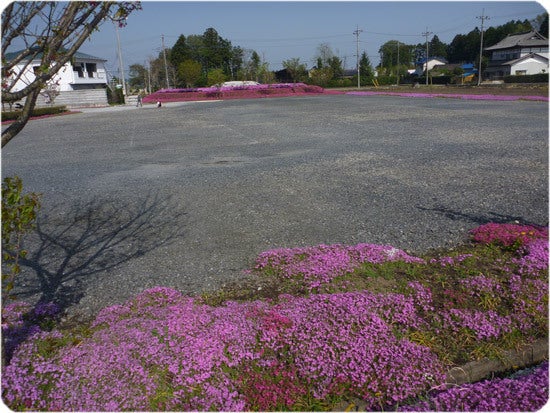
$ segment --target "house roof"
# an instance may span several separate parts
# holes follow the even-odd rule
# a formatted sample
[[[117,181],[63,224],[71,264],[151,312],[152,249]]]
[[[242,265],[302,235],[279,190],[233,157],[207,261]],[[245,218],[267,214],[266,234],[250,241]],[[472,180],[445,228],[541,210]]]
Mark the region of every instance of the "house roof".
[[[90,60],[107,61],[107,59],[102,59],[104,58],[97,57],[84,53],[78,51],[74,54],[73,58],[76,60]],[[9,52],[5,54],[5,58],[8,62],[13,59],[23,51],[23,50],[13,52]],[[40,52],[33,58],[36,59],[41,59],[43,54]]]
[[[466,77],[477,73],[477,68],[475,68],[473,63],[457,63],[455,64],[447,64],[435,65],[434,68],[435,70],[439,70],[443,69],[451,71],[458,67],[462,68],[463,70],[462,77]]]
[[[524,60],[526,60],[530,58],[534,58],[542,61],[547,63],[548,64],[549,59],[544,56],[541,55],[536,53],[530,53],[526,55],[517,59],[515,59],[501,64],[504,65],[509,65],[511,66],[520,62]]]
[[[452,70],[458,67],[459,67],[465,70],[474,69],[474,64],[472,63],[450,63],[452,64],[447,64],[435,65],[434,68],[438,68],[443,69]]]
[[[532,31],[530,32],[522,33],[513,35],[509,35],[505,38],[496,44],[492,46],[485,48],[486,51],[505,49],[520,47],[527,47],[548,46],[548,39],[536,31]]]
[[[437,56],[428,57],[430,62],[435,60],[443,63],[447,63],[447,61],[445,58]],[[426,57],[420,58],[417,62],[418,65],[426,63]]]

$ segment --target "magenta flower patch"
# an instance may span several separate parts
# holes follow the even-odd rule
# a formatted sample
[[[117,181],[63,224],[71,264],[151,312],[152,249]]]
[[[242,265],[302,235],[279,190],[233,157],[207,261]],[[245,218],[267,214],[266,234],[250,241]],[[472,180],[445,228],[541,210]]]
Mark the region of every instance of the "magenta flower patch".
[[[301,397],[307,395],[322,399],[346,390],[367,401],[370,406],[398,402],[429,388],[433,380],[442,381],[444,367],[428,348],[395,337],[392,326],[408,327],[419,323],[412,299],[400,295],[386,296],[366,292],[319,295],[303,298],[287,297],[274,306],[259,301],[241,304],[229,302],[223,307],[210,307],[166,288],[147,290],[124,305],[103,309],[94,323],[92,336],[46,354],[40,351],[48,343],[60,343],[64,338],[60,332],[42,333],[19,347],[4,373],[3,387],[4,401],[12,407],[52,410],[246,410],[253,406],[264,409],[289,408]],[[282,387],[274,394],[273,376]],[[260,380],[251,385],[249,377]]]
[[[473,240],[476,242],[488,244],[495,243],[506,246],[511,246],[516,243],[525,244],[534,239],[548,239],[548,228],[527,225],[509,224],[505,224],[487,223],[489,224],[482,225],[470,231]]]
[[[478,411],[483,412],[496,411],[507,412],[518,411],[538,411],[548,402],[548,362],[544,362],[532,371],[516,375],[511,378],[497,378],[493,380],[485,380],[477,383],[458,386],[433,394],[428,401],[418,403],[412,406],[405,406],[398,409],[400,411]]]
[[[303,83],[279,83],[277,84],[265,84],[230,86],[193,88],[173,89],[162,89],[143,98],[143,103],[190,101],[216,99],[236,99],[297,96],[328,93],[332,94],[341,92],[327,91],[319,86],[307,85]]]
[[[482,100],[505,101],[530,100],[531,101],[549,101],[548,97],[542,96],[526,96],[504,95],[500,95],[482,94],[478,95],[435,93],[410,93],[406,92],[364,91],[358,91],[356,92],[347,92],[348,95],[365,96],[375,96],[380,95],[419,98],[448,98],[468,100]]]
[[[360,267],[364,263],[381,263],[389,261],[398,261],[424,263],[424,260],[409,255],[403,251],[390,246],[367,244],[360,244],[353,246],[346,246],[338,244],[332,245],[322,245],[315,247],[294,248],[290,249],[284,248],[267,251],[259,255],[256,261],[255,270],[270,268],[279,276],[286,279],[299,278],[306,288],[311,291],[329,283],[338,277],[351,272]]]
[[[494,261],[499,270],[494,273],[469,272],[438,290],[422,278],[404,278],[403,289],[377,293],[368,290],[317,294],[312,293],[365,265],[412,263],[421,274],[425,268],[438,274],[448,267],[457,272],[477,261],[474,253],[425,261],[390,246],[367,244],[352,246],[337,245],[271,250],[258,255],[255,268],[266,275],[303,283],[308,296],[280,295],[276,301],[226,302],[220,306],[207,305],[204,299],[185,296],[169,287],[155,287],[124,303],[101,310],[85,334],[43,330],[31,321],[53,318],[58,308],[48,303],[32,307],[21,303],[4,307],[1,321],[5,346],[11,353],[2,370],[2,398],[8,407],[15,410],[72,410],[85,411],[296,410],[344,397],[361,400],[366,410],[385,409],[495,411],[537,410],[548,398],[547,363],[523,376],[472,384],[441,391],[449,364],[430,343],[441,337],[465,338],[491,345],[497,340],[523,333],[530,337],[545,337],[548,327],[548,233],[546,228],[490,224],[471,231],[480,241],[506,246],[507,262]],[[424,402],[411,406],[404,406],[421,395]]]

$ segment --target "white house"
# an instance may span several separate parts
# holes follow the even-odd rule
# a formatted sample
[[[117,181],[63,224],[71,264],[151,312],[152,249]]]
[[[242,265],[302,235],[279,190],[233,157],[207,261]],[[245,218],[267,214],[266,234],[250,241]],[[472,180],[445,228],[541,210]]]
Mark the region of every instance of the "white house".
[[[439,57],[435,57],[435,56],[429,58],[426,65],[426,61],[427,59],[425,57],[419,60],[416,64],[416,68],[414,73],[419,76],[421,76],[425,73],[426,69],[427,66],[428,70],[432,70],[436,65],[444,65],[448,63],[446,59]]]
[[[107,105],[106,89],[108,81],[105,66],[107,60],[80,52],[76,52],[71,61],[66,63],[48,83],[47,88],[59,92],[59,96],[54,99],[56,103],[72,106],[87,105]],[[35,79],[35,72],[39,69],[41,62],[41,53],[30,62],[24,61],[14,66],[11,79],[17,80],[10,90],[19,91]],[[7,61],[13,59],[20,52],[12,52],[5,55]],[[43,99],[39,99],[37,105],[48,103],[48,95],[44,94]],[[21,73],[19,80],[16,76]]]
[[[509,35],[504,39],[492,46],[485,48],[485,51],[491,52],[490,61],[484,73],[484,78],[494,79],[498,79],[508,75],[528,75],[542,73],[548,73],[549,66],[548,39],[535,31],[531,32]]]

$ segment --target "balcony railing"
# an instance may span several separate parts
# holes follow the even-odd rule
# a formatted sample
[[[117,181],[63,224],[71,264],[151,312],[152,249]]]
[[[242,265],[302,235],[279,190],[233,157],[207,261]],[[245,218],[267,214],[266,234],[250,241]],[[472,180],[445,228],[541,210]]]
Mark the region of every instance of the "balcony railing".
[[[74,76],[73,77],[73,84],[79,84],[100,83],[106,83],[107,79],[105,71],[90,72],[86,71],[73,71]]]

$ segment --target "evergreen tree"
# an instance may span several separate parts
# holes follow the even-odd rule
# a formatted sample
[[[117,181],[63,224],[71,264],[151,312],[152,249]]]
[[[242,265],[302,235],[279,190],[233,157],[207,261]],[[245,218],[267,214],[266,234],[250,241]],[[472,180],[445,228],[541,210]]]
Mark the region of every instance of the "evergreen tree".
[[[184,35],[180,35],[178,39],[170,51],[170,60],[171,64],[175,67],[179,67],[181,63],[190,58],[190,52],[189,48],[186,43],[186,39]]]
[[[363,52],[360,59],[359,64],[359,69],[361,78],[368,78],[373,77],[374,73],[374,71],[366,52]]]
[[[538,32],[545,37],[548,38],[549,30],[548,12],[543,14],[538,16],[535,20],[536,23],[538,28]]]
[[[480,31],[477,27],[466,35],[456,35],[452,42],[450,44],[447,49],[447,56],[450,63],[457,63],[474,62],[479,52],[480,41],[481,35]]]
[[[344,71],[342,65],[342,60],[336,56],[332,56],[332,57],[328,59],[328,67],[332,72],[332,79],[338,79],[343,77]]]
[[[431,57],[441,57],[446,59],[447,57],[447,45],[439,40],[438,36],[434,35],[432,39],[429,43],[429,53]]]

